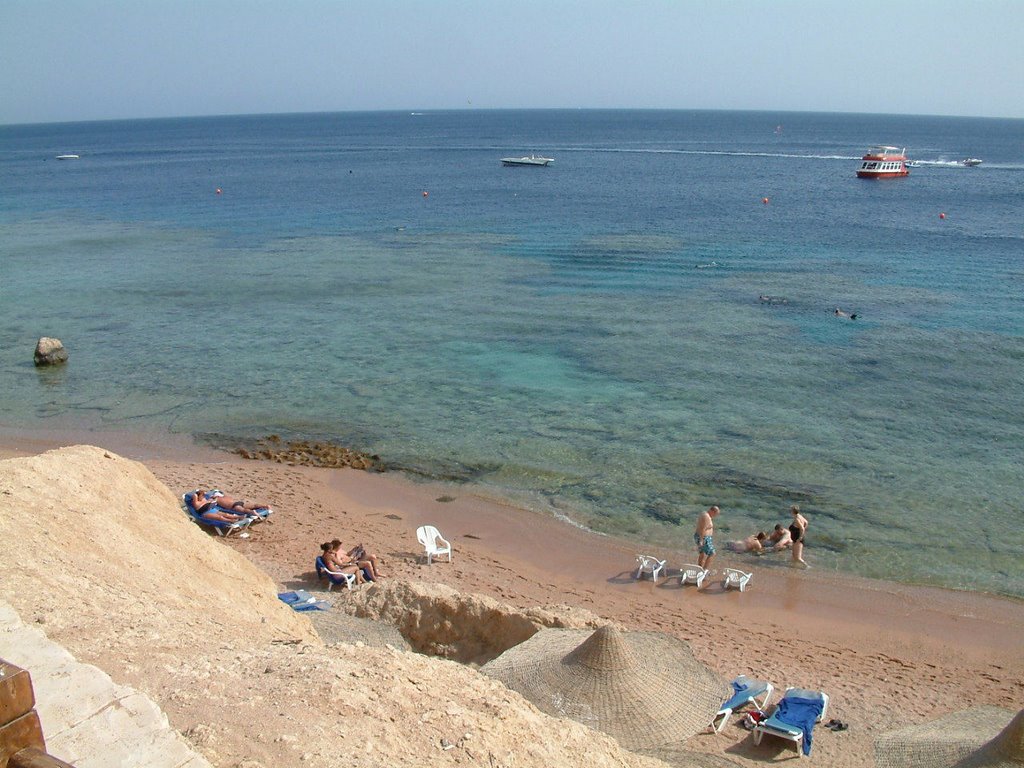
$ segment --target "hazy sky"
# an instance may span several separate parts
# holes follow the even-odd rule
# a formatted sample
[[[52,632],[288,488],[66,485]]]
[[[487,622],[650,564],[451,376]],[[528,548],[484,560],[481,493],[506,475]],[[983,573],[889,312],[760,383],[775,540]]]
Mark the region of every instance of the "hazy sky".
[[[0,123],[13,123],[218,114],[401,109],[528,107],[617,107],[797,110],[1024,117],[1024,0],[759,0],[245,0],[0,0]]]

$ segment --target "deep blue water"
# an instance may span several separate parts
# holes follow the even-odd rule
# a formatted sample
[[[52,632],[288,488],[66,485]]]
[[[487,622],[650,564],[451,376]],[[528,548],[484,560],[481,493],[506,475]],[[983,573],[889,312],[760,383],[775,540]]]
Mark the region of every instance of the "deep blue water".
[[[247,437],[274,433],[331,439],[379,454],[395,467],[462,480],[532,507],[677,548],[683,561],[697,511],[719,502],[722,538],[737,538],[786,520],[789,503],[800,503],[811,522],[807,555],[813,566],[895,579],[1024,595],[1024,514],[1024,120],[772,113],[556,110],[258,116],[0,127],[0,423]],[[860,154],[877,143],[897,144],[921,164],[908,178],[877,183],[854,178]],[[41,335],[59,336],[72,354],[64,370],[36,371],[30,353]],[[499,158],[535,152],[556,158],[550,168],[503,168]],[[856,322],[834,317],[836,306],[859,314]],[[985,160],[977,169],[955,163],[967,155]]]

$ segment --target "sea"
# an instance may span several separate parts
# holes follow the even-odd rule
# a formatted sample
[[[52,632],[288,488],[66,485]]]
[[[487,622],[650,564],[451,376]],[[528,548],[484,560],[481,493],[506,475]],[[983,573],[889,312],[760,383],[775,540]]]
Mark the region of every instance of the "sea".
[[[789,522],[789,505],[798,503],[809,521],[806,557],[812,568],[903,582],[1024,597],[1024,120],[924,116],[706,111],[472,110],[211,117],[0,126],[0,424],[13,428],[136,432],[225,447],[264,437],[327,440],[381,456],[389,469],[492,497],[692,560],[694,519],[710,504],[719,504],[718,539],[739,538]],[[855,178],[862,153],[873,144],[897,145],[916,163],[908,177],[880,182]],[[61,338],[71,358],[60,368],[35,369],[31,352],[41,336]],[[500,158],[532,154],[554,158],[549,167],[503,167]],[[785,567],[780,556],[760,559],[757,567]]]

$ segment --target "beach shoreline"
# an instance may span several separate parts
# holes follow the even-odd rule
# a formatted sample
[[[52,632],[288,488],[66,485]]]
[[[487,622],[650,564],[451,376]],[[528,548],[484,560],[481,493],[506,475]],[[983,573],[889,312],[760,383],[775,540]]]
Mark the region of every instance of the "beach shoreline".
[[[549,516],[478,496],[465,486],[415,481],[397,474],[283,465],[180,444],[155,444],[138,435],[0,430],[0,458],[37,453],[64,444],[91,443],[140,461],[177,495],[198,485],[219,487],[244,498],[269,501],[275,508],[272,524],[256,526],[247,539],[218,539],[245,556],[284,589],[319,590],[312,563],[320,542],[337,537],[351,545],[360,542],[380,557],[385,577],[445,584],[464,594],[483,594],[518,608],[564,605],[582,608],[629,629],[667,632],[690,642],[696,656],[726,681],[741,673],[768,680],[780,690],[789,685],[826,690],[832,699],[830,714],[851,724],[852,732],[815,741],[822,765],[848,766],[842,753],[853,743],[866,750],[875,736],[898,725],[926,720],[977,704],[1019,708],[1024,693],[1024,603],[1016,598],[870,580],[844,574],[787,568],[788,553],[762,557],[721,552],[712,565],[717,572],[703,590],[679,586],[678,568],[694,559],[695,552],[645,551],[668,560],[669,576],[656,583],[634,580],[637,543],[594,533]],[[696,736],[689,748],[757,762],[764,755],[738,729],[727,737]],[[434,523],[454,546],[454,561],[425,565],[415,537],[416,526]],[[755,574],[746,592],[721,588],[721,568],[738,567]]]

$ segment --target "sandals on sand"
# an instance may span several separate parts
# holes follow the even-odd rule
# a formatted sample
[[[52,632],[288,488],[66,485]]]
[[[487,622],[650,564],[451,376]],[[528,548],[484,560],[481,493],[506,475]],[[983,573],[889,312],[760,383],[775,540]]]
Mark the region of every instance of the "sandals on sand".
[[[845,731],[849,729],[849,725],[841,721],[836,719],[832,719],[825,724],[825,727],[835,732]]]

